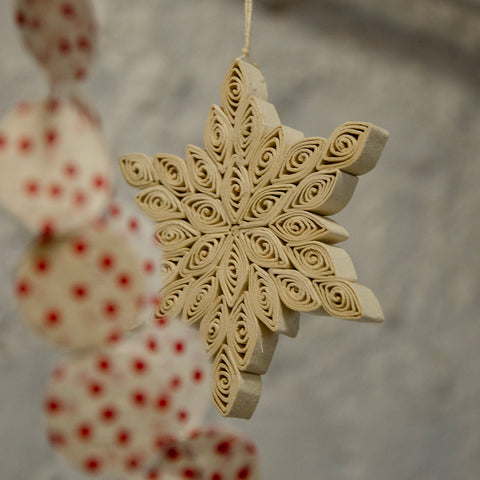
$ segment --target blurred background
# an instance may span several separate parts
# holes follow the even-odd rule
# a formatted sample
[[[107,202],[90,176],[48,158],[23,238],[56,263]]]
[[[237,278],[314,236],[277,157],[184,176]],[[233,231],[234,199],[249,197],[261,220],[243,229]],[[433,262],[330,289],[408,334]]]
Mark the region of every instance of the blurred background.
[[[360,282],[372,288],[382,304],[386,320],[383,325],[366,325],[304,315],[297,339],[281,338],[269,371],[263,378],[263,395],[251,421],[221,419],[212,407],[209,420],[233,425],[256,440],[261,455],[263,479],[387,480],[468,480],[480,478],[480,148],[480,0],[256,0],[253,20],[251,55],[260,66],[282,122],[312,136],[328,136],[337,125],[350,120],[366,120],[388,129],[391,135],[377,168],[361,179],[351,204],[335,218],[349,230],[351,239],[343,244],[355,263]],[[128,152],[166,152],[182,155],[187,143],[202,145],[204,124],[211,103],[219,103],[219,89],[226,70],[243,45],[243,0],[94,0],[100,24],[100,54],[87,85],[89,97],[101,115],[113,158]],[[11,283],[16,268],[31,237],[8,213],[0,210],[0,477],[4,480],[73,480],[85,478],[72,470],[47,446],[40,412],[44,383],[58,355],[32,333],[17,314]],[[43,75],[24,51],[12,21],[11,1],[0,2],[0,113],[5,114],[18,100],[44,97],[47,90]],[[134,190],[126,186],[116,166],[118,196],[133,203]]]

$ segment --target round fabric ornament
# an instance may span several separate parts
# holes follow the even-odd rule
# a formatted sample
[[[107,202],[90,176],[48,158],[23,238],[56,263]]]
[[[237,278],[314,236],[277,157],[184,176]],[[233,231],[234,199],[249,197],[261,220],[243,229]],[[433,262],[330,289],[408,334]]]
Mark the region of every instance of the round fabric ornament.
[[[61,81],[83,80],[87,75],[96,46],[97,34],[97,28],[92,5],[89,0],[16,0],[15,9],[15,21],[20,31],[26,48],[35,58],[41,67],[45,69],[53,85]]]
[[[183,442],[173,441],[163,447],[160,464],[139,477],[138,480],[164,480],[187,479],[191,478],[197,480],[258,480],[260,476],[259,459],[256,447],[251,441],[234,432],[218,428],[204,428],[192,432],[189,439]]]
[[[66,232],[82,226],[101,215],[109,202],[113,180],[111,161],[100,130],[85,111],[72,102],[50,99],[41,102],[20,104],[7,114],[0,123],[0,167],[2,171],[0,178],[0,202],[32,231],[49,236]]]
[[[16,292],[23,317],[39,334],[59,347],[67,349],[82,349],[100,346],[106,343],[118,341],[124,332],[137,326],[150,317],[158,300],[156,293],[160,267],[158,257],[155,253],[148,223],[139,216],[132,213],[117,201],[111,205],[109,216],[91,224],[72,236],[35,241],[25,255],[16,275]]]
[[[52,445],[74,465],[90,474],[128,474],[149,468],[158,457],[159,448],[167,443],[172,438],[186,438],[190,432],[201,424],[208,404],[208,363],[197,332],[177,322],[171,322],[161,317],[141,333],[123,342],[88,355],[68,358],[53,371],[46,391],[45,406],[48,435]]]

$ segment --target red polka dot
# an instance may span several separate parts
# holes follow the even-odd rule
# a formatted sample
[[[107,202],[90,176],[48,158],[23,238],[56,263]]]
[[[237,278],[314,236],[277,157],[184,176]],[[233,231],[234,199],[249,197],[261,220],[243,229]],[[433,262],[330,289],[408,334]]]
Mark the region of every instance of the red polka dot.
[[[31,103],[27,102],[23,101],[25,102],[19,102],[21,103],[17,104],[17,109],[18,113],[23,114],[25,114],[31,111],[32,106]]]
[[[27,137],[21,137],[18,141],[18,148],[22,153],[26,153],[30,152],[33,148],[33,142],[31,138]]]
[[[169,460],[177,460],[180,458],[180,454],[179,450],[175,447],[170,447],[169,449],[168,447],[166,454]]]
[[[139,224],[137,219],[133,218],[131,218],[128,223],[128,228],[132,231],[138,231],[139,228]]]
[[[199,369],[195,369],[192,375],[194,381],[197,382],[201,382],[203,379],[203,371]]]
[[[218,472],[214,472],[211,477],[211,480],[223,480],[223,476],[219,473]]]
[[[41,233],[40,233],[44,240],[48,240],[52,238],[55,234],[55,225],[53,221],[49,219],[45,219],[42,224],[40,229]]]
[[[106,178],[102,175],[98,174],[93,177],[92,183],[94,188],[97,189],[102,189],[106,187],[107,186],[107,182]]]
[[[154,264],[151,260],[147,260],[144,264],[144,271],[149,274],[150,274],[154,273],[155,269],[155,265]]]
[[[62,433],[53,431],[49,431],[48,434],[48,439],[51,445],[57,447],[57,448],[62,446],[66,444],[66,440],[64,435]]]
[[[111,367],[111,362],[109,358],[105,356],[101,357],[97,360],[97,367],[100,371],[105,372],[106,372],[110,371]]]
[[[7,144],[7,138],[2,134],[0,134],[0,150],[2,150],[6,148]]]
[[[223,442],[218,443],[216,447],[216,452],[220,455],[228,455],[231,451],[231,442],[227,441],[221,441]]]
[[[122,338],[122,334],[120,331],[116,330],[113,330],[108,336],[107,341],[110,343],[116,343]]]
[[[30,22],[30,28],[35,31],[39,30],[41,26],[41,20],[37,17],[33,17]]]
[[[88,390],[91,396],[100,396],[103,392],[104,388],[101,384],[97,382],[93,382],[88,386]],[[101,368],[100,366],[100,369],[104,370],[103,365],[103,363]]]
[[[155,338],[151,337],[146,340],[146,348],[151,351],[155,353],[158,349],[158,344]]]
[[[57,198],[63,193],[63,190],[61,185],[57,184],[53,184],[49,186],[49,193],[52,197]]]
[[[81,255],[86,253],[88,249],[88,244],[83,240],[80,239],[78,240],[73,241],[72,246],[75,255]]]
[[[243,467],[238,471],[237,475],[237,479],[240,480],[241,480],[249,478],[250,474],[250,468],[248,465]]]
[[[45,317],[45,325],[49,327],[54,327],[58,326],[61,322],[62,318],[61,313],[57,310],[51,310],[46,312]]]
[[[49,262],[46,258],[42,257],[41,257],[36,260],[35,265],[35,269],[38,274],[43,274],[48,272],[50,268],[50,266]]]
[[[115,259],[113,255],[109,254],[104,254],[100,257],[99,264],[99,265],[102,270],[109,270],[113,268],[115,263]]]
[[[124,429],[117,431],[116,437],[116,441],[118,445],[122,446],[126,446],[130,443],[131,439],[131,435],[129,431],[125,429]]]
[[[75,205],[80,207],[84,205],[86,203],[87,199],[87,195],[82,191],[78,190],[79,191],[74,192],[73,196],[73,200]]]
[[[121,214],[121,210],[120,206],[116,204],[112,204],[110,207],[110,215],[113,217],[117,217]]]
[[[26,17],[25,13],[21,10],[17,10],[15,14],[15,21],[18,26],[22,27],[25,25],[26,21]]]
[[[83,68],[79,68],[75,71],[74,78],[78,80],[82,80],[86,78],[87,74],[86,70]]]
[[[61,409],[62,411],[62,406],[60,401],[54,398],[50,398],[46,400],[45,405],[45,409],[47,413],[51,415],[60,413]]]
[[[72,296],[73,295],[76,300],[85,300],[88,296],[89,290],[88,292],[88,287],[84,284],[76,284],[71,287]]]
[[[168,320],[166,317],[162,316],[156,316],[155,319],[156,324],[160,327],[164,327],[168,325]]]
[[[135,359],[134,359],[132,363],[132,367],[135,372],[139,374],[142,374],[146,372],[148,368],[148,364],[145,360],[139,358]]]
[[[77,166],[73,163],[68,163],[70,164],[65,165],[64,170],[64,174],[68,177],[74,177],[77,175],[78,171],[78,170]]]
[[[131,280],[130,276],[126,273],[122,273],[118,276],[118,280],[117,281],[120,287],[126,288],[130,286],[131,282]]]
[[[117,412],[115,408],[111,406],[110,406],[101,410],[100,415],[101,419],[106,422],[111,422],[115,420],[117,416]]]
[[[257,453],[257,449],[256,445],[250,442],[248,442],[245,447],[246,447],[247,452],[252,455],[256,455]]]
[[[45,140],[45,143],[49,146],[53,146],[56,142],[57,144],[58,137],[58,133],[56,130],[52,129],[46,131],[44,136]]]
[[[148,480],[160,480],[159,474],[157,471],[153,470],[152,470],[148,472],[146,478]]]
[[[69,40],[65,38],[61,38],[58,42],[58,48],[59,52],[63,54],[67,54],[70,53],[71,49],[71,44]]]
[[[92,436],[92,428],[89,424],[85,423],[80,425],[77,428],[77,435],[79,439],[83,441],[87,441],[91,440]]]
[[[181,387],[182,383],[182,381],[180,377],[177,376],[173,378],[172,379],[170,383],[172,389],[177,389]]]
[[[92,473],[96,473],[100,471],[101,467],[101,462],[98,458],[94,457],[88,457],[84,462],[84,468],[87,472]]]
[[[180,422],[186,422],[188,419],[189,415],[187,411],[185,410],[181,410],[177,413],[177,417]]]
[[[108,301],[104,306],[103,311],[105,315],[109,317],[113,317],[117,315],[119,310],[118,305],[114,302],[112,301]]]
[[[165,395],[161,395],[157,400],[156,404],[158,409],[163,410],[167,410],[170,406],[170,400],[169,396]]]
[[[88,37],[83,35],[82,35],[77,38],[77,47],[81,50],[85,52],[90,52],[92,48],[91,43]]]
[[[56,367],[53,371],[52,373],[55,379],[55,380],[59,381],[65,378],[65,369],[61,367]]]
[[[39,186],[38,182],[34,181],[35,180],[30,180],[29,182],[28,180],[24,187],[26,193],[30,196],[34,196],[38,194],[40,189]]]
[[[27,280],[22,280],[17,283],[16,288],[16,295],[19,297],[24,297],[30,294],[32,289],[31,285],[30,284]]]
[[[132,456],[126,460],[125,465],[127,470],[134,470],[138,468],[140,464],[141,463],[139,458],[135,456]]]
[[[147,401],[147,396],[144,392],[140,391],[136,391],[132,393],[132,401],[135,405],[139,407],[143,407],[146,405]]]
[[[73,5],[67,2],[64,2],[60,7],[61,12],[63,16],[71,18],[71,17],[75,16],[75,9]]]
[[[174,352],[178,354],[182,354],[185,350],[185,344],[181,341],[177,341],[176,343],[175,341],[173,348],[174,348]]]
[[[185,478],[197,478],[197,473],[194,469],[190,468],[185,468],[182,473],[184,479]]]

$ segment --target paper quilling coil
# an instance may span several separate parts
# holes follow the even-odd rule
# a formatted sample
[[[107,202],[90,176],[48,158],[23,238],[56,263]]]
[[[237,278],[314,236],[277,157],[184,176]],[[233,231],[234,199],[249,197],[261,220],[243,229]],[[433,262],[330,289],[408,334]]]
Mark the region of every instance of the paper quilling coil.
[[[192,226],[204,233],[219,232],[225,232],[229,230],[229,225],[227,217],[220,200],[211,198],[207,195],[200,193],[196,194],[191,194],[184,198],[182,203],[189,221]]]
[[[148,187],[158,183],[159,179],[158,178],[157,173],[153,167],[153,161],[151,157],[140,153],[132,153],[120,157],[119,161],[122,174],[129,185],[138,188]]]
[[[186,165],[185,161],[181,158],[174,155],[164,154],[156,154],[153,163],[155,169],[162,184],[178,197],[182,197],[193,191],[189,183]]]
[[[184,301],[184,305],[182,315],[183,322],[190,325],[195,323],[202,318],[205,313],[215,299],[218,294],[218,283],[216,275],[214,271],[212,274],[202,276],[188,287],[188,291]]]
[[[198,231],[191,227],[189,223],[183,220],[170,220],[161,223],[155,228],[154,238],[163,250],[168,253],[178,251],[179,248],[185,247],[191,245],[198,238],[200,234]]]
[[[317,137],[303,139],[294,144],[285,155],[276,178],[271,182],[285,182],[294,183],[302,180],[307,175],[313,172],[320,161],[327,142],[324,138]]]
[[[218,264],[223,257],[225,249],[228,243],[226,238],[226,234],[220,233],[214,233],[201,236],[190,249],[186,252],[179,268],[179,274],[184,277],[193,276],[199,276],[211,272]]]
[[[175,196],[166,188],[160,185],[155,185],[141,190],[135,197],[136,202],[145,213],[148,216],[155,221],[178,218],[180,219],[185,218],[185,214],[182,205]]]
[[[311,174],[301,181],[292,193],[286,206],[285,211],[291,209],[306,210],[323,215],[330,215],[339,212],[347,205],[351,198],[358,182],[358,178],[339,170],[333,173],[322,173],[316,172]]]
[[[223,179],[222,185],[221,196],[222,202],[226,210],[228,216],[231,221],[236,223],[243,215],[248,204],[251,193],[251,189],[247,169],[241,164],[240,159],[236,154],[232,158],[231,163],[228,167]]]
[[[364,286],[341,280],[331,280],[329,281],[314,281],[313,283],[320,296],[323,308],[332,316],[339,318],[367,322],[382,322],[384,318],[383,313],[377,299],[371,290]]]
[[[272,276],[277,286],[277,290],[282,302],[286,307],[298,312],[309,312],[318,311],[322,306],[320,295],[313,285],[311,280],[296,270],[278,269],[270,269],[269,272]]]
[[[317,241],[308,242],[293,244],[286,244],[286,250],[287,254],[295,268],[304,275],[313,279],[328,279],[332,277],[353,281],[357,281],[357,276],[352,262],[348,254],[343,249],[325,244]]]
[[[247,99],[251,94],[263,100],[267,100],[267,91],[266,84],[260,70],[246,62],[244,62],[239,59],[235,59],[232,63],[226,75],[221,88],[221,100],[227,116],[231,123],[233,124],[235,120],[241,103]]]
[[[290,268],[290,262],[286,254],[282,243],[270,229],[260,227],[250,229],[242,233],[242,241],[247,255],[251,262],[262,267],[268,268],[272,267],[281,268]]]
[[[205,344],[207,353],[211,356],[215,355],[224,343],[226,339],[229,317],[229,311],[224,295],[219,295],[202,318],[200,325],[200,333]]]
[[[219,106],[213,105],[210,110],[204,133],[204,141],[206,150],[215,163],[218,169],[222,174],[225,172],[227,159],[231,156],[233,147],[232,134],[232,127],[228,119],[225,114]]]
[[[319,170],[330,169],[340,169],[345,171],[354,175],[361,175],[366,173],[375,167],[382,152],[389,135],[387,131],[370,123],[360,122],[347,122],[338,127],[332,134],[329,139],[328,147],[317,167]]]
[[[248,277],[248,273],[246,268],[248,261],[241,243],[238,238],[235,238],[228,243],[227,252],[221,260],[218,272],[218,276],[222,292],[228,305],[232,307],[243,290]]]
[[[263,136],[280,124],[279,118],[274,106],[271,104],[254,97],[249,97],[245,103],[241,105],[235,121],[233,136],[234,146],[235,153],[239,155],[245,165],[249,163],[250,158],[255,151],[261,141]]]
[[[270,228],[282,239],[287,242],[302,242],[306,241],[317,240],[328,243],[337,243],[348,239],[348,233],[342,226],[330,219],[308,212],[297,211],[291,210],[277,217],[277,220],[270,225]]]
[[[212,398],[213,402],[222,415],[248,419],[253,414],[261,394],[261,377],[258,375],[242,372],[237,368],[233,359],[231,351],[227,345],[223,345],[221,349],[215,358],[212,370]]]
[[[251,264],[249,271],[249,288],[248,293],[251,306],[255,315],[270,331],[280,333],[292,337],[297,335],[299,327],[299,313],[283,307],[279,299],[277,287],[274,280],[268,273],[258,266]]]
[[[174,319],[180,312],[185,303],[185,299],[194,280],[193,278],[182,279],[167,284],[160,292],[161,302],[157,309],[157,315],[162,316],[167,316]]]
[[[206,151],[192,145],[188,145],[186,149],[186,165],[192,187],[197,191],[208,195],[215,198],[219,197],[221,178],[218,168],[218,166],[209,156]]]
[[[242,222],[248,222],[248,227],[264,226],[274,221],[277,216],[281,212],[289,193],[296,187],[291,184],[275,184],[262,187],[255,192],[251,198],[246,208]]]
[[[162,278],[162,285],[165,286],[171,282],[176,279],[179,269],[179,265],[185,257],[189,250],[188,248],[184,248],[169,254],[163,253],[162,258],[161,270]]]
[[[251,159],[248,172],[251,185],[255,187],[264,185],[271,181],[275,176],[280,168],[285,154],[285,150],[289,149],[292,145],[303,138],[303,134],[286,126],[280,125],[272,130],[261,143]]]

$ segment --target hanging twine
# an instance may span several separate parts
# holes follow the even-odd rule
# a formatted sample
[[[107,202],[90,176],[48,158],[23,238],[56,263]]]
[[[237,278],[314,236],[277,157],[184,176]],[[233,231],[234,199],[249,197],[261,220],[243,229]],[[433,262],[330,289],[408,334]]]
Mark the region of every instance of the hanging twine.
[[[258,68],[258,65],[254,62],[250,56],[249,52],[250,48],[250,38],[252,18],[253,6],[253,0],[245,0],[245,41],[244,46],[242,49],[242,56],[239,58],[247,58],[254,66]]]

